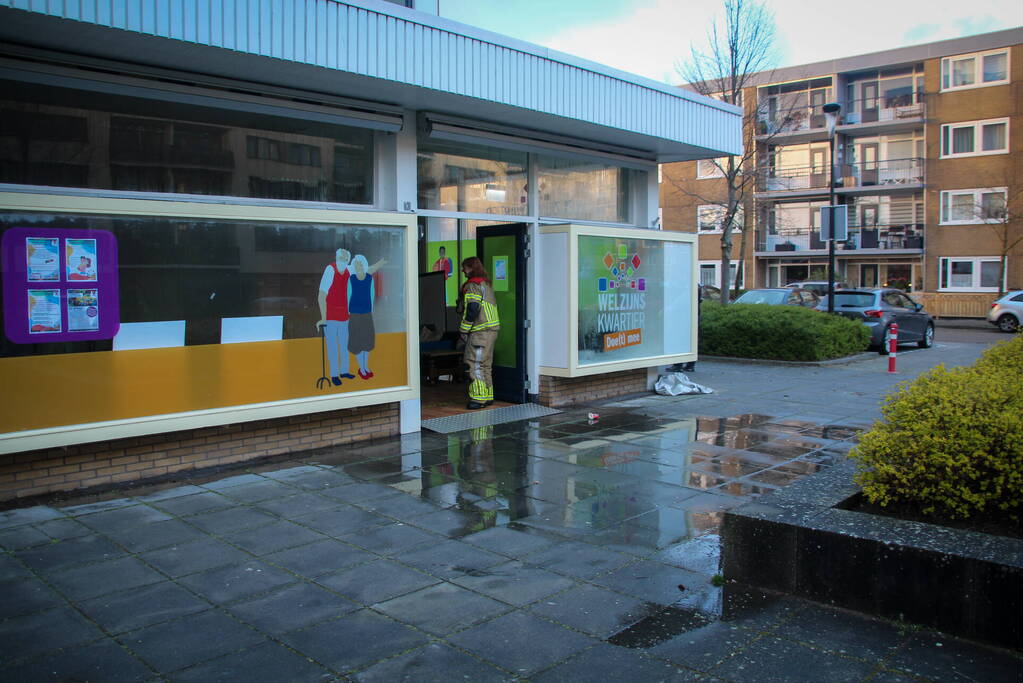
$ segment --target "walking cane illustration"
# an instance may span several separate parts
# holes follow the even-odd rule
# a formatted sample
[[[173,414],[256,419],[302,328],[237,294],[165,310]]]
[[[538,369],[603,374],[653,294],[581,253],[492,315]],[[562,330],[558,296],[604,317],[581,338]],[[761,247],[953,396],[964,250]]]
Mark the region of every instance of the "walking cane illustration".
[[[324,328],[320,327],[319,329],[321,333],[321,376],[316,383],[317,389],[321,389],[325,386],[329,387],[331,383],[330,378],[326,375],[325,362],[325,335]]]

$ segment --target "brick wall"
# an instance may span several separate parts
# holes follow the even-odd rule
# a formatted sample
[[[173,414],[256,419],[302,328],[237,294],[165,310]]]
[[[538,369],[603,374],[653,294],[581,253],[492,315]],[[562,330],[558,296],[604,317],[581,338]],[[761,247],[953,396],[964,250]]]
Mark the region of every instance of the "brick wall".
[[[279,418],[102,442],[0,455],[0,501],[69,490],[108,486],[114,484],[145,479],[182,471],[229,464],[270,456],[350,443],[375,438],[398,435],[400,427],[399,403],[381,405]]]
[[[559,407],[609,398],[646,391],[647,387],[647,370],[643,368],[632,370],[575,378],[569,378],[541,375],[538,400],[541,405],[552,407]]]

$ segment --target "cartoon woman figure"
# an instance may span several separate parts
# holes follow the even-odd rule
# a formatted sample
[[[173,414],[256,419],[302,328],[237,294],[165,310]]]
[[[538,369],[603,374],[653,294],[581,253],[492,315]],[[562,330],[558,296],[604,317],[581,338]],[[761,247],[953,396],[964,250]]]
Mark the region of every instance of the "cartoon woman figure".
[[[368,354],[375,348],[375,330],[372,314],[375,301],[374,280],[366,257],[360,254],[353,257],[352,266],[354,273],[350,276],[348,284],[349,316],[350,314],[348,349],[356,357],[359,367],[358,374],[363,379],[370,379],[374,374],[368,367]]]

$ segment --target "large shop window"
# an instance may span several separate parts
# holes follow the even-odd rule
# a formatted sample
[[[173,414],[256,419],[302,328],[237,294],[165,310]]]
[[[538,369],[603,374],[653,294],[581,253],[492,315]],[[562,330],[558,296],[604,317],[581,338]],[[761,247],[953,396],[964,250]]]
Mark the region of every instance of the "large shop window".
[[[0,104],[0,182],[5,183],[114,190],[227,196],[356,204],[373,203],[374,134],[371,130],[335,125],[299,118],[289,118],[128,97],[0,81],[5,95]]]
[[[434,140],[420,139],[417,156],[418,176],[418,205],[420,209],[473,213],[513,215],[524,215],[528,212],[527,193],[527,154],[523,152]]]
[[[541,374],[570,377],[684,361],[695,357],[695,296],[696,273],[695,234],[658,232],[633,229],[570,225],[541,227],[539,255],[544,288],[540,316],[544,344],[539,351]]]
[[[546,217],[618,223],[631,223],[631,197],[635,188],[644,186],[647,172],[596,162],[592,162],[538,155],[537,159],[540,215]]]
[[[132,419],[307,399],[342,398],[344,394],[408,386],[406,225],[381,217],[380,224],[344,222],[344,212],[317,212],[319,218],[338,213],[337,222],[291,222],[26,212],[0,214],[3,236],[4,336],[0,344],[0,382],[8,389],[1,400],[0,433]]]

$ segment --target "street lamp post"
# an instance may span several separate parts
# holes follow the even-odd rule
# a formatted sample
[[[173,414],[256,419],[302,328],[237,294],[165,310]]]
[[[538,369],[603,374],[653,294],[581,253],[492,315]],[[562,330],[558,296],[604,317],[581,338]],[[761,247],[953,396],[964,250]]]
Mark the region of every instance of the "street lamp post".
[[[841,105],[835,101],[823,105],[822,109],[825,115],[829,139],[829,161],[830,165],[829,184],[829,205],[828,209],[829,217],[828,261],[828,313],[834,313],[835,258],[835,162],[835,131],[839,115],[841,111]]]

